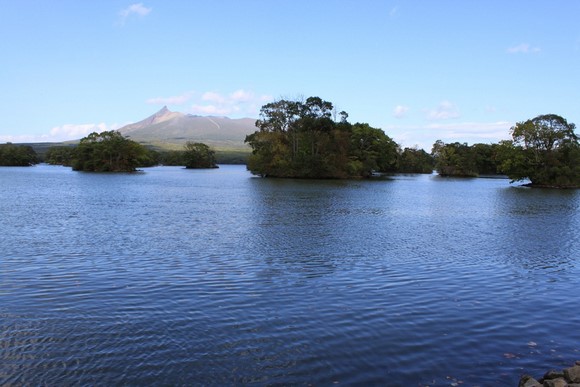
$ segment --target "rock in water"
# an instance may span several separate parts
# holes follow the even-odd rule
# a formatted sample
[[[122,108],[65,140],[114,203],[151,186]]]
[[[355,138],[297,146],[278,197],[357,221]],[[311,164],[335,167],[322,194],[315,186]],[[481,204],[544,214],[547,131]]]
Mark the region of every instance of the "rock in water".
[[[564,375],[567,381],[571,383],[580,383],[580,365],[575,365],[575,366],[565,369],[564,370]]]

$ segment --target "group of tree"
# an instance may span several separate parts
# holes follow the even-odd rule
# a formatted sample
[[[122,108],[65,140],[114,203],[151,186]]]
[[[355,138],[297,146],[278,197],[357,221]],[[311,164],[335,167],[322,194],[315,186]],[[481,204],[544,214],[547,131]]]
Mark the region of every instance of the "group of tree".
[[[32,147],[27,145],[17,145],[10,143],[0,144],[0,166],[30,166],[38,163],[39,161],[38,157],[36,153]]]
[[[557,115],[551,114],[547,115],[541,115],[529,120],[517,123],[511,130],[512,140],[500,142],[497,155],[500,170],[507,175],[514,181],[529,179],[532,186],[576,187],[580,187],[580,144],[578,136],[575,132],[575,124],[566,122],[567,120]]]
[[[498,144],[484,144],[480,143],[469,146],[467,143],[462,143],[456,142],[447,144],[438,139],[433,146],[432,150],[432,154],[435,160],[435,168],[440,176],[475,177],[482,175],[494,175],[500,173],[497,157]]]
[[[400,153],[398,144],[380,129],[371,127],[368,123],[358,123],[352,124],[347,121],[348,114],[343,111],[337,114],[331,102],[325,101],[318,97],[309,97],[305,101],[281,99],[263,106],[256,124],[259,130],[247,136],[246,141],[252,149],[252,153],[248,160],[247,168],[254,174],[263,176],[311,178],[334,178],[367,177],[376,172],[397,172]],[[424,169],[424,155],[414,149],[406,149],[407,165],[410,169],[419,164]]]
[[[149,164],[147,149],[140,144],[125,137],[117,131],[107,131],[100,133],[94,132],[80,140],[79,144],[74,150],[71,161],[71,165],[74,170],[80,171],[103,172],[131,172],[135,171],[137,167]]]
[[[183,153],[183,164],[186,168],[191,169],[199,169],[216,168],[218,167],[216,161],[215,151],[213,150],[207,145],[203,143],[192,142],[188,141],[185,145],[185,150]]]
[[[71,166],[74,157],[75,151],[75,146],[53,146],[48,149],[44,155],[44,162],[53,165],[58,165]]]
[[[432,154],[435,158],[435,167],[440,176],[460,176],[473,177],[481,175],[502,174],[506,175],[513,181],[529,180],[531,186],[574,187],[580,187],[580,145],[578,137],[575,133],[575,126],[556,114],[541,115],[523,122],[518,122],[511,130],[512,140],[507,140],[494,144],[475,144],[470,146],[465,143],[454,143],[446,144],[439,140],[433,145]]]
[[[416,147],[411,148],[406,148],[401,152],[399,152],[397,172],[402,173],[414,173],[431,174],[434,169],[434,157],[423,149],[419,149]]]
[[[203,143],[193,142],[187,142],[184,146],[183,150],[160,151],[150,150],[152,157],[155,161],[155,165],[174,166],[184,166],[188,169],[218,168],[218,162],[215,151],[207,145]]]
[[[107,131],[100,133],[92,133],[80,140],[79,146],[58,146],[49,148],[44,157],[45,161],[49,164],[71,166],[74,170],[100,172],[132,172],[141,167],[147,167],[161,164],[166,165],[182,165],[188,168],[217,168],[215,153],[210,147],[202,143],[187,142],[183,151],[159,152],[148,148],[126,137],[116,131]]]

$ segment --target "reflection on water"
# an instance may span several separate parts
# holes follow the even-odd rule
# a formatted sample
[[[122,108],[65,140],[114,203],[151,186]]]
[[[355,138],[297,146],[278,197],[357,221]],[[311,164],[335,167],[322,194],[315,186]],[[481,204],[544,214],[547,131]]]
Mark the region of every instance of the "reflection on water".
[[[0,379],[11,385],[128,384],[208,385],[241,384],[335,384],[447,385],[460,381],[467,385],[515,384],[523,371],[534,374],[577,360],[579,338],[576,309],[561,307],[578,298],[580,202],[579,191],[536,190],[509,186],[505,179],[444,179],[433,176],[403,175],[375,181],[323,181],[259,179],[237,166],[223,166],[218,170],[194,171],[169,167],[150,168],[139,174],[115,175],[76,173],[67,168],[40,166],[32,168],[0,168],[0,241],[3,257],[0,261]]]

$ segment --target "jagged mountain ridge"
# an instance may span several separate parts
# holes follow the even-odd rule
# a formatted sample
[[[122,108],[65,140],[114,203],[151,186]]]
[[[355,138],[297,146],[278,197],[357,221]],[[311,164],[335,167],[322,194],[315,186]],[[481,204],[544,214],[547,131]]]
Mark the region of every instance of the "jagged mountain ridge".
[[[138,122],[127,125],[119,129],[120,133],[127,136],[133,140],[145,144],[149,144],[162,147],[180,147],[188,141],[202,142],[217,149],[232,150],[250,150],[244,142],[245,136],[257,130],[255,126],[255,119],[249,118],[231,119],[226,117],[190,115],[178,112],[172,112],[165,105],[160,111]]]

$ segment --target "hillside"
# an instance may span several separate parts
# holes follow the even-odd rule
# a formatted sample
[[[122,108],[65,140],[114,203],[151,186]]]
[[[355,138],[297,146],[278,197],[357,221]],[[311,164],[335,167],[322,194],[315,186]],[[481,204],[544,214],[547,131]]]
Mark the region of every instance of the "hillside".
[[[167,107],[163,108],[151,116],[132,124],[127,125],[119,129],[122,134],[140,143],[166,149],[181,149],[186,141],[202,142],[218,150],[235,150],[249,152],[249,148],[244,142],[245,136],[257,130],[255,126],[255,119],[250,118],[232,119],[226,117],[204,116],[199,116],[170,111]]]

